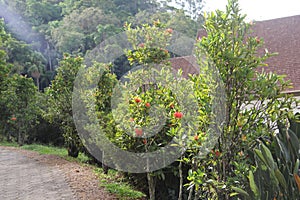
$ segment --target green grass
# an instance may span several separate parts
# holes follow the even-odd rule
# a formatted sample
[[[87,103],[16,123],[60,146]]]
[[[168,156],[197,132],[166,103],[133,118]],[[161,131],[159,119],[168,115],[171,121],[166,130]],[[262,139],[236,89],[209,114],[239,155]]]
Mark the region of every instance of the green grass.
[[[36,144],[32,144],[28,145],[25,145],[20,148],[27,150],[35,151],[41,154],[56,155],[64,158],[69,161],[78,161],[82,163],[87,163],[88,159],[88,158],[85,154],[81,153],[78,154],[80,155],[76,158],[69,157],[66,149],[65,148],[61,148],[52,146],[48,146]]]
[[[0,141],[0,146],[7,146],[14,147],[18,147],[25,150],[29,150],[37,152],[41,154],[56,155],[61,157],[69,161],[77,161],[82,163],[86,163],[88,162],[88,158],[85,154],[81,153],[80,153],[78,157],[76,158],[69,157],[66,149],[64,148],[57,147],[51,146],[42,145],[38,144],[34,144],[26,145],[19,147],[17,143],[13,142]]]
[[[129,185],[120,173],[115,170],[110,170],[109,169],[108,174],[104,174],[102,168],[95,168],[94,171],[96,173],[100,180],[100,186],[104,187],[107,191],[115,195],[118,199],[123,200],[128,200],[141,199],[147,196],[143,193],[134,189],[131,185]]]
[[[18,147],[18,144],[14,142],[0,141],[0,146],[4,146],[13,147]]]
[[[63,148],[60,148],[51,146],[47,146],[36,144],[32,144],[28,145],[25,145],[20,148],[27,150],[35,151],[41,154],[47,154],[56,155],[61,157],[65,157],[67,154],[67,150]]]

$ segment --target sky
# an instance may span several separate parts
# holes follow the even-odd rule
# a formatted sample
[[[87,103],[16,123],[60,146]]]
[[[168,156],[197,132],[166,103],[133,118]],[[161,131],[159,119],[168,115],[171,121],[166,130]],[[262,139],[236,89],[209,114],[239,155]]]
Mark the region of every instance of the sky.
[[[249,20],[253,20],[258,21],[271,19],[285,17],[295,15],[300,15],[300,0],[239,0],[239,4],[241,9],[243,13],[247,14],[247,19]],[[224,10],[226,6],[227,2],[227,0],[205,0],[206,4],[204,8],[205,11],[213,11],[216,9]]]

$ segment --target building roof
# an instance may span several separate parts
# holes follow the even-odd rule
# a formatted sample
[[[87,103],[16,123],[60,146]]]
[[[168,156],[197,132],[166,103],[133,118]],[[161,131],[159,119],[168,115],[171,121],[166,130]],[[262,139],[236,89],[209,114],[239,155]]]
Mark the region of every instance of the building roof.
[[[186,56],[182,57],[179,57],[171,58],[170,61],[174,71],[178,71],[180,68],[182,71],[182,76],[185,78],[187,78],[189,74],[198,74],[199,72],[199,68],[197,64],[196,58],[193,56]]]
[[[274,19],[270,20],[262,21],[255,22],[252,28],[253,32],[251,35],[259,37],[263,39],[265,43],[263,48],[267,48],[270,53],[278,53],[278,55],[272,57],[267,60],[268,67],[264,67],[265,72],[274,72],[281,75],[287,75],[286,80],[291,80],[293,87],[286,91],[287,92],[296,93],[300,94],[300,15],[294,16]],[[172,64],[174,68],[185,66],[183,69],[184,73],[182,74],[186,77],[186,73],[192,72],[196,73],[194,63],[189,62],[190,59],[188,57],[179,58],[171,59]],[[205,31],[200,30],[198,34],[198,38],[205,36]]]
[[[269,20],[256,22],[253,28],[253,35],[263,38],[264,42],[265,42],[264,47],[271,53],[278,53],[278,55],[272,57],[267,60],[268,67],[264,67],[265,71],[269,72],[271,71],[281,75],[287,75],[286,80],[291,80],[293,87],[287,91],[292,92],[300,92],[300,15],[296,15],[298,16],[294,16]]]

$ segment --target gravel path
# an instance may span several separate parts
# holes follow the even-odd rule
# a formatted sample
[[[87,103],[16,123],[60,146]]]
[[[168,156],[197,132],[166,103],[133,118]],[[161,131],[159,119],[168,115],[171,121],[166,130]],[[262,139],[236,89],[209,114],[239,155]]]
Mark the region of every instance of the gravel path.
[[[18,152],[9,150],[4,148],[0,148],[0,200],[18,200],[16,199],[24,200],[41,200],[45,199],[50,200],[67,200],[76,199],[70,187],[65,180],[63,175],[61,171],[57,168],[52,166],[44,166],[34,159],[30,159]]]
[[[0,147],[0,200],[115,200],[118,198],[104,190],[104,188],[99,187],[99,179],[93,172],[93,167],[74,162],[67,161],[60,157],[52,155],[42,155],[36,152],[23,150],[18,148],[10,147]]]

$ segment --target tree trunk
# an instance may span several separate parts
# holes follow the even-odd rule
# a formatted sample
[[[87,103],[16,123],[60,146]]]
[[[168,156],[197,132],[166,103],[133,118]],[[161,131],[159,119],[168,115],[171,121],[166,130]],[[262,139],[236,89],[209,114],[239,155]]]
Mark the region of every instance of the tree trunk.
[[[40,85],[39,78],[37,78],[37,89],[38,93],[40,89]]]
[[[23,139],[21,130],[18,130],[18,144],[19,146],[23,146]]]
[[[179,161],[179,176],[180,180],[179,187],[179,191],[178,200],[182,200],[183,181],[182,167],[182,163],[183,162]],[[181,159],[182,161],[182,156]]]
[[[192,200],[193,193],[194,189],[194,185],[193,188],[192,186],[189,192],[188,200]]]
[[[156,183],[155,185],[155,180],[153,176],[152,177],[150,172],[148,172],[147,175],[148,182],[149,192],[149,200],[155,200],[155,187]]]
[[[77,146],[76,145],[71,143],[70,145],[69,143],[68,152],[68,156],[70,156],[76,158],[77,158],[79,154],[79,150]]]
[[[47,43],[47,51],[48,55],[49,69],[51,71],[53,71],[52,62],[50,54],[50,47],[48,41]],[[44,70],[47,71],[47,69]]]
[[[18,123],[20,122],[17,123],[18,137],[18,144],[19,146],[23,146],[23,137],[22,132],[20,127],[22,126]]]

